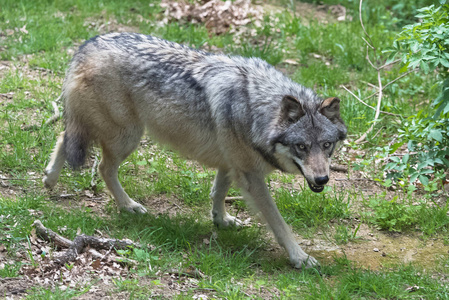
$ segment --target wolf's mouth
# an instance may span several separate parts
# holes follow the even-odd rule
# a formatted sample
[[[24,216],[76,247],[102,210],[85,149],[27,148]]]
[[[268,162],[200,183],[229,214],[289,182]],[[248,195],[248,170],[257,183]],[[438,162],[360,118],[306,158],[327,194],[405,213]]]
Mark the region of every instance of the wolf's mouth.
[[[322,192],[324,190],[324,186],[326,185],[316,185],[309,182],[306,177],[307,184],[308,182],[309,187],[313,192],[318,193]],[[293,162],[297,167],[300,171],[305,178],[304,173],[300,165],[294,160],[293,161]]]
[[[308,181],[307,180],[309,187],[313,192],[318,193],[322,192],[324,190],[324,186],[326,185],[315,185],[311,183]]]

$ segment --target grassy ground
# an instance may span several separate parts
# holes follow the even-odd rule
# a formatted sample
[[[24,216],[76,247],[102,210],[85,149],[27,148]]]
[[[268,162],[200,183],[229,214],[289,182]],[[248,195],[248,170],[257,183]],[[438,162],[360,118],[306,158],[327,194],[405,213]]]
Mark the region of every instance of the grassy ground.
[[[353,20],[339,21],[329,8],[321,9],[313,3],[286,2],[260,3],[276,12],[266,15],[257,27],[253,23],[231,32],[213,36],[203,24],[193,25],[181,20],[163,24],[162,9],[157,1],[40,1],[0,1],[0,295],[16,298],[43,299],[95,298],[132,299],[148,298],[289,299],[449,299],[448,273],[449,223],[447,199],[435,199],[429,194],[391,191],[369,180],[352,180],[364,174],[379,173],[378,161],[369,156],[373,148],[390,143],[397,130],[397,118],[385,116],[377,126],[378,133],[370,135],[363,146],[354,146],[353,141],[370,126],[375,112],[352,99],[340,86],[345,85],[362,98],[374,92],[367,83],[375,83],[377,75],[365,59],[364,44],[353,1],[342,1]],[[136,31],[214,51],[261,57],[288,74],[295,80],[325,96],[341,97],[343,117],[349,128],[349,139],[336,160],[349,167],[349,173],[333,173],[338,178],[324,193],[316,195],[306,189],[301,178],[278,173],[271,175],[268,182],[283,216],[293,227],[303,247],[322,262],[321,273],[316,270],[298,271],[290,267],[285,252],[277,246],[267,231],[238,199],[230,204],[230,210],[249,223],[241,229],[217,230],[209,219],[210,202],[208,198],[214,171],[184,160],[174,153],[145,140],[120,168],[121,182],[132,198],[144,204],[152,212],[146,215],[118,214],[94,168],[98,150],[94,149],[88,165],[79,172],[64,170],[55,190],[47,192],[41,183],[42,173],[62,124],[43,125],[53,114],[52,101],[58,97],[66,67],[77,46],[93,35],[111,31]],[[133,264],[106,260],[100,268],[87,255],[75,263],[56,268],[50,263],[57,250],[35,237],[31,224],[38,218],[48,227],[71,239],[80,233],[133,240],[142,245],[119,253],[124,260],[132,260]],[[365,15],[367,29],[379,50],[388,48],[401,26],[412,19],[414,6],[404,1],[394,5],[387,0],[366,4]],[[382,110],[406,116],[435,97],[434,80],[431,76],[412,74],[386,88]],[[384,73],[385,82],[399,76],[399,68],[392,68]],[[233,188],[229,196],[238,196],[239,192]],[[368,101],[375,106],[375,98]]]

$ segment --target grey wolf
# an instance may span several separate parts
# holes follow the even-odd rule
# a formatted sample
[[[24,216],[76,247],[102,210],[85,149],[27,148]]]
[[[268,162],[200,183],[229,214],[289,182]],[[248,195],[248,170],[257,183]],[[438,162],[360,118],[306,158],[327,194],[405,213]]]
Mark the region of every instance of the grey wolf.
[[[112,33],[92,38],[81,46],[70,63],[63,86],[65,131],[60,135],[42,181],[50,188],[55,185],[65,161],[75,168],[82,166],[90,145],[95,143],[101,146],[102,154],[99,170],[108,188],[120,209],[144,214],[147,210],[128,196],[117,179],[119,165],[136,149],[145,129],[152,138],[190,158],[217,170],[211,194],[213,202],[212,213],[213,222],[219,226],[240,225],[242,222],[225,211],[225,197],[232,181],[240,188],[244,197],[260,211],[280,245],[285,248],[293,265],[298,268],[318,265],[316,259],[305,253],[295,240],[293,233],[280,214],[264,181],[265,176],[275,169],[304,175],[312,192],[321,192],[328,181],[330,159],[338,142],[345,138],[347,130],[340,116],[340,100],[335,97],[323,99],[311,90],[294,82],[261,59],[211,54],[150,36],[130,33]]]

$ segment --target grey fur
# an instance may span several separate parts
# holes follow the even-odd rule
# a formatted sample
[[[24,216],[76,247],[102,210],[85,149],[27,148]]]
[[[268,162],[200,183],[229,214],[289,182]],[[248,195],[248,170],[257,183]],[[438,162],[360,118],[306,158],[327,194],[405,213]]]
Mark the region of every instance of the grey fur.
[[[328,179],[330,158],[337,142],[346,138],[346,127],[340,117],[339,98],[322,99],[312,91],[294,82],[261,59],[210,54],[150,36],[128,33],[112,33],[91,39],[81,46],[71,62],[63,87],[66,131],[61,134],[46,171],[44,182],[50,188],[55,185],[65,160],[75,167],[81,165],[90,144],[97,143],[102,147],[103,157],[99,167],[102,176],[120,208],[134,212],[147,212],[144,207],[129,198],[118,181],[117,172],[119,165],[137,146],[145,130],[158,141],[201,163],[218,169],[211,195],[213,202],[212,214],[214,223],[220,226],[239,225],[241,221],[225,212],[224,199],[232,180],[240,187],[245,197],[260,211],[281,245],[285,247],[294,266],[299,268],[317,265],[317,261],[302,250],[296,242],[291,231],[282,218],[264,182],[264,177],[275,169],[304,175],[312,191],[321,192]]]

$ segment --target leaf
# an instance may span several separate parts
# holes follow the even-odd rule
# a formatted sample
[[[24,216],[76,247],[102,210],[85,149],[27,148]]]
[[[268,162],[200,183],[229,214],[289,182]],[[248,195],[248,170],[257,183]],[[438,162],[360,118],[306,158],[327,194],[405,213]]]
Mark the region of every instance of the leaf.
[[[390,156],[390,160],[392,160],[394,162],[399,163],[400,162],[400,158],[396,156],[392,156],[391,158]]]
[[[449,111],[449,101],[446,100],[445,102],[447,102],[445,108],[444,106],[443,114],[447,114]]]
[[[428,177],[427,177],[423,175],[419,175],[419,177],[418,177],[420,182],[425,186],[427,186],[429,182],[429,181]]]
[[[405,154],[402,159],[402,162],[403,164],[407,164],[408,161],[410,156],[409,154]]]
[[[417,165],[417,169],[420,170],[429,166],[428,162],[422,162]]]
[[[395,168],[397,164],[395,163],[389,163],[385,165],[385,169],[386,169],[390,170]]]
[[[429,73],[430,70],[429,65],[430,64],[426,63],[423,59],[419,64],[421,68],[425,74]]]
[[[443,165],[443,161],[439,158],[438,157],[434,159],[434,161],[435,163]]]
[[[449,167],[449,160],[445,158],[441,158],[441,159],[443,162],[445,166]]]
[[[408,67],[409,69],[413,69],[418,66],[421,62],[421,58],[415,58],[411,59]]]
[[[409,140],[407,144],[407,147],[409,151],[414,151],[415,149],[415,142],[413,140]]]
[[[395,153],[397,149],[403,145],[403,143],[399,142],[400,143],[396,143],[392,145],[390,150],[389,153],[390,154],[394,153],[394,151]]]
[[[409,62],[408,61],[405,65],[400,68],[400,73],[403,73],[407,71],[409,66]]]
[[[432,174],[435,172],[431,169],[425,169],[421,171],[420,172],[421,175],[426,174]]]
[[[449,61],[447,59],[441,58],[439,59],[439,63],[443,65],[444,67],[449,68]]]
[[[443,141],[443,137],[440,130],[433,129],[429,131],[431,132],[430,133],[429,136],[435,140],[436,140],[441,143]]]
[[[387,65],[394,61],[396,57],[397,53],[396,51],[392,51],[392,52],[389,56],[385,64]],[[385,53],[388,51],[383,51],[383,53]]]

